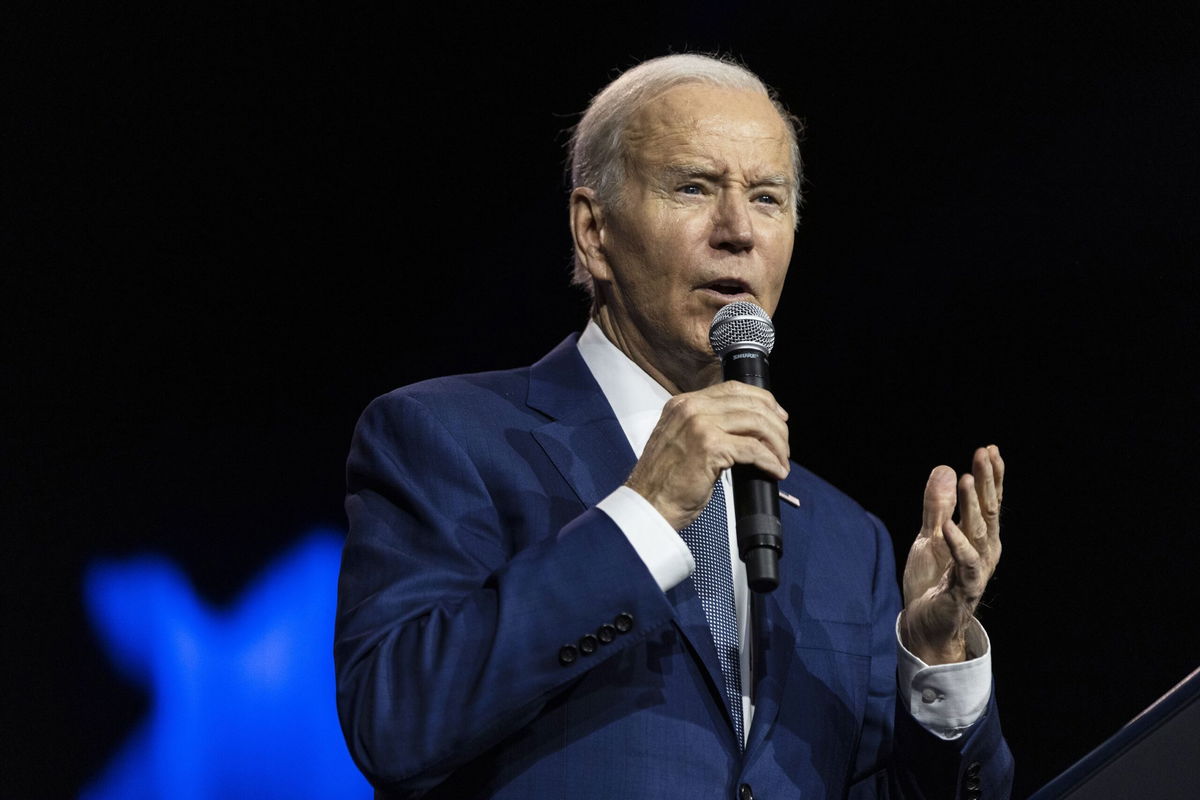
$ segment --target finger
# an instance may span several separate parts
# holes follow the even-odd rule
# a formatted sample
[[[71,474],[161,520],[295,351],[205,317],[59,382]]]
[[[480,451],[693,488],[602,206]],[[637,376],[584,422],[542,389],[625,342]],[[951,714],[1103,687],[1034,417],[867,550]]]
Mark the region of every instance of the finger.
[[[770,394],[764,392],[757,396],[741,394],[718,397],[706,396],[700,392],[671,397],[659,422],[664,429],[662,435],[671,438],[681,437],[702,446],[712,443],[711,433],[754,436],[766,441],[777,453],[785,464],[789,455],[787,423],[776,413]]]
[[[739,402],[760,404],[763,408],[768,409],[781,419],[786,421],[788,415],[785,409],[780,405],[771,392],[763,388],[735,381],[725,381],[694,393],[697,396],[717,402]]]
[[[979,484],[974,475],[963,475],[958,484],[958,492],[960,517],[959,526],[973,546],[978,549],[986,545],[987,530],[981,510],[977,488]]]
[[[778,407],[770,394],[754,387],[745,387],[756,390],[754,394],[740,392],[714,396],[705,395],[701,392],[675,396],[669,401],[663,416],[674,429],[696,433],[711,429],[738,435],[754,435],[770,441],[786,462],[790,452],[787,446],[788,430],[785,418],[777,412]]]
[[[727,468],[737,464],[754,466],[778,480],[784,480],[790,472],[790,465],[786,459],[781,459],[772,448],[759,439],[747,436],[729,437],[728,446],[720,467]]]
[[[777,462],[787,471],[789,467],[790,449],[787,426],[783,421],[772,415],[765,415],[757,410],[748,410],[697,417],[695,421],[696,428],[707,430],[705,438],[709,440],[708,447],[717,451],[727,438],[746,438],[756,440],[772,452]],[[750,463],[738,457],[735,463]]]
[[[786,422],[776,414],[772,395],[754,387],[743,387],[755,390],[710,393],[706,390],[676,396],[669,400],[647,450],[654,444],[676,451],[678,463],[702,464],[714,480],[720,471],[739,463],[756,467],[780,481],[790,473],[788,431]]]
[[[999,533],[999,504],[991,459],[988,450],[981,448],[976,451],[973,466],[973,471],[978,501],[986,528],[986,534],[989,540],[997,540]]]
[[[770,410],[757,405],[747,407],[730,407],[718,406],[708,410],[702,415],[708,423],[721,430],[738,435],[764,435],[774,437],[785,445],[788,437],[788,427],[786,422]]]
[[[942,527],[943,536],[956,566],[953,572],[955,585],[963,592],[972,610],[982,591],[983,577],[979,555],[960,529],[948,520]]]
[[[992,468],[996,490],[997,505],[1001,505],[1003,498],[1003,486],[1005,469],[1005,465],[997,445],[989,445],[987,449]]]
[[[924,541],[928,541],[928,552],[936,564],[940,575],[952,561],[952,557],[942,532],[941,527],[931,532]],[[949,517],[945,522],[950,522]]]
[[[924,491],[921,536],[930,536],[937,532],[945,521],[949,520],[955,506],[955,472],[947,466],[942,465],[934,468],[930,474]]]

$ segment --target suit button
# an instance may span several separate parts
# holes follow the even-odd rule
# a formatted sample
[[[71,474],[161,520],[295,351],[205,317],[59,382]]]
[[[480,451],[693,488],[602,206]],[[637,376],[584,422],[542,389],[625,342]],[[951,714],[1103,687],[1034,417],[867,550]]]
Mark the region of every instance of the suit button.
[[[598,641],[597,637],[591,634],[585,634],[579,641],[578,645],[579,651],[586,655],[590,655],[595,652],[598,647]]]
[[[568,666],[577,660],[579,652],[575,645],[568,644],[561,647],[558,654],[559,663],[564,666]]]
[[[750,785],[746,783],[740,784],[738,795],[738,800],[754,800],[754,796]]]
[[[613,624],[616,629],[619,633],[624,633],[628,632],[632,629],[634,622],[633,615],[627,612],[622,612],[615,617]]]
[[[968,764],[965,771],[966,778],[975,778],[980,774],[981,768],[981,763],[977,761],[973,761]]]
[[[616,628],[612,625],[607,623],[600,626],[597,631],[596,635],[601,644],[606,644],[611,643],[615,638],[617,634]]]

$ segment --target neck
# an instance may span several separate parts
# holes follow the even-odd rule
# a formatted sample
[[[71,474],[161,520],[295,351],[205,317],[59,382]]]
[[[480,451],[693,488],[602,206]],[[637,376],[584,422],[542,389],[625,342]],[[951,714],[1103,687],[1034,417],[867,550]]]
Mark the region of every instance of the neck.
[[[706,358],[698,358],[680,348],[663,352],[651,346],[632,324],[622,324],[617,316],[612,314],[607,304],[595,303],[593,307],[591,316],[606,336],[615,346],[672,395],[698,390],[721,381],[721,364],[714,356],[710,355]]]

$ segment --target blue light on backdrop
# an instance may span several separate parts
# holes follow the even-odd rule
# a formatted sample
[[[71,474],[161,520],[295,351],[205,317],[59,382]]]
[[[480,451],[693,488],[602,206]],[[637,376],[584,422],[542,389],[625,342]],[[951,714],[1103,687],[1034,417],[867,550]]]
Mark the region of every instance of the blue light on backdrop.
[[[82,792],[85,798],[206,800],[210,798],[369,798],[372,790],[350,760],[336,720],[332,650],[337,577],[342,537],[330,531],[314,531],[268,567],[227,611],[208,608],[196,595],[182,570],[162,557],[147,557],[97,563],[88,570],[84,583],[88,614],[116,668],[151,693],[151,713],[96,780]]]

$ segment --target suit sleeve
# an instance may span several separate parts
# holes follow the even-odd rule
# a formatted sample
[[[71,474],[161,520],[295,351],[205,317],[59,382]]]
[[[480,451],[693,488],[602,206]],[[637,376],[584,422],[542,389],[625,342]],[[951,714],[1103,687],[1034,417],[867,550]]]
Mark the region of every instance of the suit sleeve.
[[[352,757],[372,783],[391,792],[418,794],[438,784],[453,770],[519,730],[539,713],[545,702],[585,672],[632,645],[671,619],[671,607],[625,537],[602,511],[592,509],[519,549],[512,534],[521,510],[496,501],[490,483],[449,430],[416,399],[395,393],[373,402],[359,421],[347,466],[349,530],[341,568],[334,648],[339,716]],[[593,654],[560,659],[560,649],[623,614],[633,617],[633,627]]]
[[[987,798],[1008,798],[1012,790],[1013,760],[1000,728],[994,689],[984,714],[957,739],[945,740],[934,735],[913,718],[902,695],[897,690],[895,620],[901,606],[890,534],[877,518],[870,516],[875,529],[877,559],[873,611],[871,686],[850,798],[905,798],[912,800]]]

